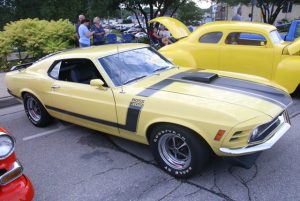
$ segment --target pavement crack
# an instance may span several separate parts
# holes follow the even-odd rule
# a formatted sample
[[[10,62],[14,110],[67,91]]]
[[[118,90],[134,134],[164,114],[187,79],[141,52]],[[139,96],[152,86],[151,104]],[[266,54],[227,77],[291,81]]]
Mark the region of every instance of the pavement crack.
[[[149,187],[142,191],[138,197],[138,200],[143,200],[140,198],[144,195],[143,194],[151,190],[152,188],[153,190],[153,187],[157,186],[163,183],[168,182],[175,179],[176,178],[170,177],[172,178],[166,179],[166,178],[157,182],[154,183],[149,186]]]
[[[247,180],[243,179],[240,175],[236,174],[234,174],[234,170],[233,170],[235,166],[233,166],[229,167],[228,172],[239,182],[247,189],[248,200],[251,201],[252,201],[250,187],[248,185],[249,181],[250,182],[257,176],[258,170],[256,163],[254,165],[255,171],[254,175],[249,179]]]
[[[220,193],[224,194],[219,186],[218,187],[217,180],[216,166],[214,163],[213,170],[213,177],[214,187],[213,185],[212,190],[215,186],[219,192]]]
[[[97,173],[93,175],[92,174],[92,178],[96,176],[99,176],[105,174],[114,170],[123,170],[131,168],[137,165],[143,163],[139,161],[140,162],[137,162],[133,164],[126,167],[114,167],[101,172]]]
[[[159,199],[157,200],[160,201],[166,198],[178,189],[182,184],[182,182],[180,182],[177,186],[173,187],[175,188],[170,191],[165,195]]]
[[[116,149],[117,150],[121,152],[125,153],[131,156],[144,163],[152,165],[159,168],[159,167],[156,163],[155,164],[153,160],[149,161],[146,160],[141,157],[136,155],[137,154],[134,154],[123,148],[114,142],[110,137],[105,135],[107,139]]]
[[[299,114],[300,116],[300,112],[297,112],[297,113],[290,115],[290,119],[292,119],[298,116]]]
[[[200,185],[187,180],[186,180],[182,182],[193,186],[199,189],[199,190],[203,190],[211,193],[226,200],[227,201],[233,201],[235,200],[231,198],[227,195],[223,193],[219,192],[217,192],[215,191]]]

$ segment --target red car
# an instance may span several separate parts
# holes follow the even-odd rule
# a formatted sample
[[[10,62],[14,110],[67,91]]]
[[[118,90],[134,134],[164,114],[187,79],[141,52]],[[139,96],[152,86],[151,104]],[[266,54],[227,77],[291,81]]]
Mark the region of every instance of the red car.
[[[15,145],[15,140],[12,136],[8,135],[6,130],[0,127],[0,200],[11,201],[18,201],[20,200],[25,201],[29,201],[33,199],[34,193],[33,187],[30,181],[23,173],[23,167],[17,159],[14,151]]]

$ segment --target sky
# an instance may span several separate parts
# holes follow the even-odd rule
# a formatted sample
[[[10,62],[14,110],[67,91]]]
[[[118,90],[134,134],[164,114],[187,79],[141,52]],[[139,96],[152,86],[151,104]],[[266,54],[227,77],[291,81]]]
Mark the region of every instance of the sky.
[[[193,0],[200,8],[205,9],[209,8],[211,5],[211,4],[210,0]]]

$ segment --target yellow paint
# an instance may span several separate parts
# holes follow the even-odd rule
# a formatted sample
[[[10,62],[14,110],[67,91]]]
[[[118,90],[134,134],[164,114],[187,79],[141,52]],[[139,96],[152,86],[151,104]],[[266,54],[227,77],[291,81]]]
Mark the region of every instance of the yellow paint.
[[[148,144],[148,140],[146,135],[149,128],[153,125],[159,123],[171,123],[180,125],[188,128],[202,136],[211,147],[214,152],[219,155],[225,155],[218,150],[221,146],[229,148],[234,148],[247,146],[247,140],[242,139],[233,143],[227,141],[237,130],[243,132],[247,139],[254,128],[259,125],[269,121],[280,113],[283,109],[277,105],[268,101],[236,92],[218,88],[214,88],[203,85],[196,85],[189,83],[175,82],[158,91],[149,97],[142,97],[137,95],[147,88],[171,76],[187,70],[186,68],[175,68],[160,73],[126,85],[122,87],[114,87],[97,59],[104,56],[117,53],[116,45],[109,45],[105,46],[78,49],[58,54],[36,63],[25,70],[6,73],[6,84],[13,94],[22,98],[22,93],[27,92],[34,94],[43,104],[93,118],[116,123],[123,125],[126,123],[126,117],[128,108],[133,98],[143,100],[144,105],[139,116],[137,127],[137,131],[134,133],[112,126],[105,125],[47,109],[53,117],[86,127],[142,143]],[[103,88],[86,84],[74,83],[63,81],[55,80],[48,76],[48,69],[55,60],[63,59],[64,58],[87,58],[94,62],[95,65],[109,86]],[[266,84],[271,84],[265,79],[253,76],[234,73],[211,70],[204,70],[201,72],[212,72],[217,73],[221,76],[228,76],[236,78],[241,78]],[[119,45],[118,51],[127,51],[131,49],[147,47],[146,45],[132,44],[128,45]],[[220,129],[227,131],[220,141],[215,141],[214,137]],[[62,87],[54,90],[50,88],[55,84]]]
[[[185,67],[196,67],[206,69],[212,69],[235,72],[259,76],[281,85],[287,89],[289,93],[294,92],[300,83],[300,52],[300,40],[290,43],[284,42],[274,43],[270,36],[270,32],[276,30],[276,27],[266,24],[245,22],[227,21],[225,22],[218,22],[208,23],[200,27],[186,37],[171,45],[163,47],[159,51],[177,65]],[[225,39],[231,32],[239,32],[260,34],[266,38],[267,42],[266,46],[234,45],[226,44]],[[156,18],[150,22],[160,22],[171,31],[177,26],[182,31],[184,24],[175,22],[173,18],[163,17],[165,18]],[[213,32],[222,32],[223,34],[219,42],[215,44],[211,43],[200,43],[199,39],[206,34]]]

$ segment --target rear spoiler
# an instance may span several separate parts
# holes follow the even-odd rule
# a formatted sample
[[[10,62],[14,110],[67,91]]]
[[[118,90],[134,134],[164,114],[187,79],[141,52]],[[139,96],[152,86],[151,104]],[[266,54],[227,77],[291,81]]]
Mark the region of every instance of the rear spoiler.
[[[24,69],[32,65],[34,62],[30,62],[28,63],[17,65],[16,65],[10,68],[10,71],[12,71]]]

